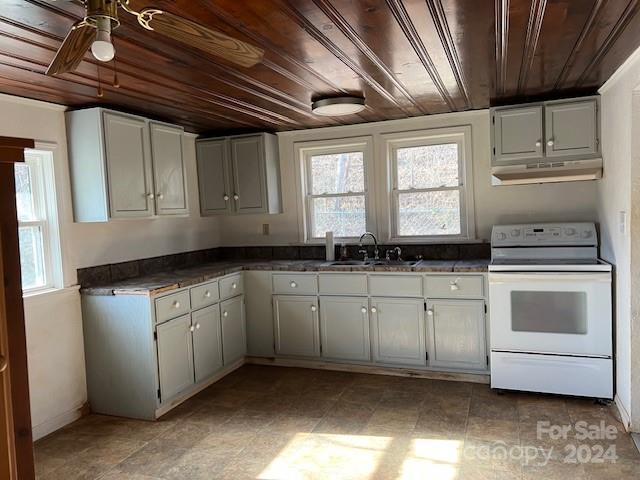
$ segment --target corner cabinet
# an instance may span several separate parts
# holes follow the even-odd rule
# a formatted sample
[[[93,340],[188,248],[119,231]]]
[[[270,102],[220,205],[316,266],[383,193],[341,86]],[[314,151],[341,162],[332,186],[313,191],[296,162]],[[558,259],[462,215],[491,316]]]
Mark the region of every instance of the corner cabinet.
[[[203,216],[222,214],[266,214],[281,213],[280,173],[277,137],[271,134],[262,133],[260,134],[246,135],[209,139],[198,139],[197,144],[197,156],[200,202],[200,209]]]
[[[142,117],[99,108],[66,112],[66,118],[75,222],[103,222],[119,218],[144,218],[188,213],[185,167],[182,142],[184,132],[182,127],[150,121]]]
[[[504,107],[499,107],[491,109],[492,135],[492,167],[551,161],[576,160],[596,158],[600,157],[599,127],[598,106],[600,99],[597,96]]]

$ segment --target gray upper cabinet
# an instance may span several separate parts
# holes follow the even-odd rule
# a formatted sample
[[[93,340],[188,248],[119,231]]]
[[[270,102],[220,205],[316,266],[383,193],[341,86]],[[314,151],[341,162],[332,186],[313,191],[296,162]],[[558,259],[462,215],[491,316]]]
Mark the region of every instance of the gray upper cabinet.
[[[183,131],[180,127],[153,122],[141,117],[98,108],[66,112],[66,117],[72,190],[74,206],[74,218],[76,222],[105,222],[111,219],[136,217],[147,218],[157,215],[188,214],[186,183],[182,143]]]
[[[385,298],[371,298],[371,327],[372,331],[374,360],[381,363],[422,366],[426,365],[426,342],[424,312],[424,299],[407,299]]]
[[[188,314],[157,326],[158,367],[161,399],[163,403],[186,389],[194,383],[194,366],[192,346],[191,319]]]
[[[595,155],[598,151],[597,103],[594,99],[583,101],[578,101],[563,103],[552,103],[545,106],[546,147],[546,157],[563,157],[581,155]]]
[[[500,110],[496,110],[493,116],[494,144],[494,158],[496,164],[507,162],[535,159],[543,156],[543,106],[534,106]]]
[[[156,206],[156,214],[162,215],[188,214],[186,188],[186,179],[182,147],[183,132],[182,128],[159,123],[151,122],[150,127]]]
[[[500,107],[492,109],[492,166],[496,167],[526,163],[535,163],[565,160],[576,160],[596,158],[600,157],[598,107],[598,97],[585,97],[575,99],[552,101],[518,106]]]
[[[197,157],[200,209],[202,215],[224,214],[232,212],[232,207],[230,181],[230,165],[228,159],[228,141],[223,140],[210,140],[197,143]]]
[[[223,364],[222,351],[223,350],[221,333],[220,310],[219,305],[213,305],[192,313],[193,339],[193,350],[195,377],[195,382],[200,382],[210,377],[215,373],[222,368]]]
[[[485,326],[484,300],[455,300],[431,300],[427,302],[427,313],[429,337],[430,366],[437,367],[472,369],[484,370],[487,366]]]
[[[257,213],[281,213],[281,205],[279,159],[277,139],[274,135],[264,133],[258,134],[198,140],[197,152],[201,215]]]
[[[352,297],[322,296],[320,300],[320,325],[322,349],[322,356],[326,358],[343,360],[366,361],[370,360],[369,312],[367,297]]]

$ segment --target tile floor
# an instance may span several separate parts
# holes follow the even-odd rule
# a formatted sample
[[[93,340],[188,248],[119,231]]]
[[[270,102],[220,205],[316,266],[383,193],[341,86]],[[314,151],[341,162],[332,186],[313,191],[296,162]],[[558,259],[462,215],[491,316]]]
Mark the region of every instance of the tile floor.
[[[640,478],[640,455],[616,418],[614,407],[599,406],[587,400],[518,393],[495,394],[487,385],[291,368],[244,366],[154,423],[92,414],[36,443],[36,466],[39,480],[70,479],[132,480],[265,479],[290,480],[317,479],[426,479],[435,480],[474,479],[615,479]],[[554,426],[551,431],[538,432],[538,427]],[[593,438],[608,433],[610,438]],[[592,438],[583,438],[586,429]]]

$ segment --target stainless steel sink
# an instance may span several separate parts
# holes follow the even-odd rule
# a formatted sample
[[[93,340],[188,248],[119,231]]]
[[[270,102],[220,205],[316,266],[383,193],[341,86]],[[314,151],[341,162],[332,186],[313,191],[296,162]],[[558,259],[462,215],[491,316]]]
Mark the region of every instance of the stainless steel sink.
[[[355,260],[345,260],[343,261],[336,261],[329,263],[329,265],[334,266],[367,266],[372,264],[372,262],[367,261],[367,262]]]
[[[415,261],[379,260],[369,260],[365,262],[356,260],[346,260],[342,261],[335,261],[328,264],[331,266],[371,266],[369,267],[378,266],[412,266],[416,265],[420,261],[416,260]]]

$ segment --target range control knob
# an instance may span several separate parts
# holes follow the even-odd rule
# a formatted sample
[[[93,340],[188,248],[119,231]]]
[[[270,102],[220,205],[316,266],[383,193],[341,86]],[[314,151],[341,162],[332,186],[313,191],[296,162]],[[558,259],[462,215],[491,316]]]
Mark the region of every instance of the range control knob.
[[[586,230],[581,233],[581,237],[585,239],[591,238],[593,236],[593,232],[590,230]]]
[[[577,232],[575,228],[570,228],[572,227],[565,229],[565,234],[568,236],[574,236]]]
[[[498,232],[496,235],[497,239],[500,240],[506,240],[507,236],[504,232]]]
[[[521,230],[519,229],[512,229],[511,232],[511,236],[514,237],[519,237],[521,233]]]

